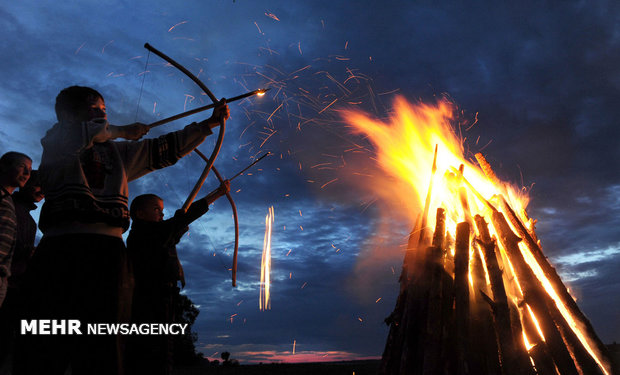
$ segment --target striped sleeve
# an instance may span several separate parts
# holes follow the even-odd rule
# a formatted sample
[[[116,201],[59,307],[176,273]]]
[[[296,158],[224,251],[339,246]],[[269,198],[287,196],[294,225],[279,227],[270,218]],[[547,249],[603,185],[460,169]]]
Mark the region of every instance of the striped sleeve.
[[[12,198],[9,196],[4,196],[0,203],[0,276],[10,276],[10,267],[16,235],[17,221],[16,222],[15,210]]]
[[[119,152],[125,167],[128,181],[131,181],[144,175],[154,170],[163,168],[174,164],[181,158],[189,153],[196,147],[202,143],[206,137],[212,133],[210,128],[197,123],[193,123],[180,130],[163,135],[157,138],[134,142],[128,141],[114,142]]]

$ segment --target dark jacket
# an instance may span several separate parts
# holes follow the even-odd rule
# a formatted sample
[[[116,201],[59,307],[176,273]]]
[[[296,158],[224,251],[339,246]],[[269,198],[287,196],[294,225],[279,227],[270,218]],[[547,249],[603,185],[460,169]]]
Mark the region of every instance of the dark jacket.
[[[35,240],[37,228],[37,224],[29,212],[37,208],[37,207],[27,195],[17,191],[12,196],[14,203],[17,222],[17,230],[16,241],[11,266],[11,275],[9,279],[9,287],[19,287],[22,278],[30,259],[34,253],[35,249]]]
[[[185,283],[183,271],[177,255],[176,246],[182,236],[188,229],[188,225],[208,211],[208,204],[204,198],[193,203],[185,214],[178,210],[173,218],[158,222],[149,222],[137,219],[133,221],[127,241],[128,254],[133,265],[135,285],[133,304],[133,316],[140,321],[165,317],[170,294],[177,288],[177,282],[181,281],[183,287]]]

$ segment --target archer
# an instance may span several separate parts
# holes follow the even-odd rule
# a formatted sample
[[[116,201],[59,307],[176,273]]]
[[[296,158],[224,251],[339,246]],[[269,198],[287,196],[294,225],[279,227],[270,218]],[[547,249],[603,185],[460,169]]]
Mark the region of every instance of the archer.
[[[39,224],[43,237],[33,258],[24,287],[28,319],[78,319],[83,324],[128,322],[130,310],[133,281],[129,272],[126,248],[120,235],[129,228],[128,183],[154,170],[172,165],[199,145],[212,133],[212,129],[229,118],[229,107],[221,101],[211,117],[199,123],[192,123],[181,130],[156,138],[135,142],[148,132],[148,126],[139,122],[121,127],[108,124],[104,99],[100,93],[89,87],[72,86],[61,91],[57,97],[55,109],[58,121],[42,139],[43,153],[40,167],[41,183],[47,198],[42,208]],[[123,374],[121,336],[47,336],[25,335],[17,352],[15,374],[63,374],[70,364],[74,374]],[[120,137],[129,141],[113,141]]]
[[[185,280],[183,269],[177,255],[176,246],[185,232],[189,231],[189,224],[205,214],[209,209],[210,204],[230,191],[230,183],[226,180],[220,187],[204,197],[192,203],[187,211],[177,210],[172,218],[164,220],[164,200],[155,194],[143,194],[133,199],[130,208],[132,224],[127,241],[128,254],[133,265],[135,285],[132,306],[132,321],[137,324],[148,323],[174,323],[179,317],[174,316],[174,308],[179,297],[178,281],[184,288]],[[129,373],[171,374],[173,362],[173,336],[162,336],[155,337],[129,337],[127,344],[127,361]]]

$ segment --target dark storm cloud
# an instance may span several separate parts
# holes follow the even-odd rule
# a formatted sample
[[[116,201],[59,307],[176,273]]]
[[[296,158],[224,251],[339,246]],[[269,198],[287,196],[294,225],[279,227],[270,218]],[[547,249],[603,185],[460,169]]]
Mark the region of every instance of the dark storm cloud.
[[[232,190],[239,209],[241,228],[238,287],[231,289],[232,218],[225,200],[218,201],[181,242],[178,249],[188,277],[187,294],[202,308],[196,327],[206,355],[222,349],[285,352],[296,339],[301,350],[354,352],[359,355],[380,355],[387,332],[382,321],[394,307],[404,239],[408,229],[399,222],[378,243],[368,240],[381,226],[371,197],[342,176],[370,154],[344,152],[360,140],[350,134],[337,111],[349,102],[382,119],[389,114],[394,90],[408,99],[432,101],[446,93],[463,113],[459,116],[470,125],[477,114],[478,122],[464,134],[469,157],[482,150],[500,177],[531,188],[530,216],[539,220],[538,231],[544,249],[578,295],[580,304],[605,341],[618,340],[620,328],[616,315],[619,302],[607,297],[618,294],[618,252],[602,250],[618,247],[620,127],[616,126],[619,117],[620,53],[615,3],[550,2],[512,5],[483,2],[435,5],[402,1],[372,2],[252,2],[186,3],[181,6],[163,2],[107,3],[88,1],[81,5],[22,2],[0,6],[0,33],[9,36],[2,41],[2,148],[22,149],[37,159],[41,156],[39,140],[54,122],[53,103],[58,90],[72,84],[92,85],[104,94],[112,123],[149,122],[210,101],[191,82],[151,54],[146,76],[141,75],[148,55],[141,45],[147,40],[201,76],[218,97],[234,95],[263,86],[273,87],[265,97],[230,104],[232,115],[217,167],[228,178],[266,150],[274,154],[233,183]],[[152,191],[164,197],[167,217],[182,205],[205,163],[193,155],[164,170],[157,171],[130,184],[131,197]],[[272,204],[275,208],[272,311],[258,312],[258,288],[265,213]],[[149,136],[157,136],[206,117],[209,113],[155,129]],[[200,196],[218,185],[214,177],[209,177]],[[209,154],[216,136],[210,136],[200,150]],[[371,257],[370,248],[385,258]]]
[[[227,281],[222,283],[221,265],[214,258],[208,257],[213,266],[210,270],[190,271],[202,275],[189,292],[201,307],[202,314],[206,315],[207,326],[213,326],[216,320],[222,321],[234,314],[238,314],[228,326],[209,334],[215,336],[226,336],[225,340],[213,338],[208,342],[232,345],[240,345],[244,343],[288,345],[296,337],[303,337],[307,345],[312,345],[316,350],[325,349],[324,339],[335,329],[333,319],[350,320],[350,324],[356,327],[361,326],[358,318],[361,312],[349,295],[346,280],[369,226],[350,219],[355,212],[343,210],[332,211],[329,207],[315,208],[303,206],[301,217],[296,210],[287,215],[285,208],[275,209],[276,219],[273,235],[272,310],[264,312],[257,311],[260,269],[258,264],[248,256],[249,251],[260,254],[261,248],[240,247],[239,289],[231,292]],[[218,308],[219,315],[214,315],[213,311],[218,303],[226,304],[229,310]],[[209,271],[213,272],[215,280],[202,276]],[[199,262],[188,260],[187,264],[195,268]],[[319,326],[303,322],[322,321]],[[340,343],[329,343],[336,349]],[[303,230],[294,225],[303,223]],[[195,290],[214,291],[202,293]],[[339,226],[329,231],[330,226]],[[354,350],[368,350],[360,347]]]
[[[336,23],[327,21],[327,25],[336,29],[341,39],[336,42],[324,33],[313,41],[327,51],[334,51],[346,41],[351,49],[343,53],[373,79],[373,83],[387,90],[395,88],[410,96],[427,98],[445,92],[472,117],[474,112],[479,112],[479,123],[468,133],[466,147],[473,153],[482,149],[500,176],[532,189],[531,216],[539,219],[539,235],[549,255],[567,254],[618,244],[617,226],[620,213],[615,196],[617,192],[620,128],[615,125],[620,113],[618,105],[618,39],[614,24],[615,4],[554,3],[544,6],[510,6],[481,3],[476,6],[407,6],[403,3],[391,2],[379,12],[351,13],[348,22]],[[596,285],[616,285],[611,269],[596,262],[582,266],[590,272],[580,273],[588,283],[572,283],[586,295]],[[340,4],[325,4],[325,14],[341,14]],[[313,61],[313,69],[321,70],[324,61]],[[617,261],[618,254],[607,254],[608,260]],[[608,337],[618,335],[617,325]],[[370,110],[381,112],[382,108],[369,106]],[[618,311],[616,303],[610,310]]]

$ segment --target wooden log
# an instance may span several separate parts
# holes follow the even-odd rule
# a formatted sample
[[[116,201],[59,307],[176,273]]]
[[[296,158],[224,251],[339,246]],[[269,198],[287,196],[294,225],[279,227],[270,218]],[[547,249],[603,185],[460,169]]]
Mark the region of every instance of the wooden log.
[[[449,249],[453,248],[455,244],[454,238],[452,236],[450,232],[448,232],[444,241],[444,249],[446,249],[444,256],[444,268],[447,273],[453,277],[454,273],[454,258],[452,253]]]
[[[403,265],[403,271],[401,274],[400,285],[401,285],[394,310],[392,312],[384,321],[390,327],[382,357],[379,370],[379,374],[384,375],[397,374],[398,369],[401,357],[403,340],[402,320],[407,298],[407,292],[406,283],[403,282],[403,278],[406,273],[405,267]],[[405,256],[405,264],[407,256]]]
[[[421,215],[417,220],[416,224],[410,233],[399,280],[399,293],[395,307],[392,313],[385,319],[385,323],[390,327],[379,370],[379,374],[399,374],[401,364],[403,357],[403,347],[405,343],[405,335],[408,320],[404,318],[410,313],[412,302],[409,303],[409,309],[407,309],[408,304],[407,300],[419,298],[417,295],[418,291],[412,286],[414,277],[418,277],[417,273],[424,268],[416,263],[423,259],[422,252],[417,245],[419,237],[419,227],[421,220]]]
[[[428,295],[428,306],[426,320],[425,342],[420,344],[424,352],[423,359],[422,374],[429,375],[440,373],[442,355],[443,334],[442,325],[442,277],[443,269],[441,260],[442,256],[442,249],[431,246],[429,258],[435,263],[431,266],[430,279],[430,287]]]
[[[423,373],[426,348],[427,332],[427,327],[429,320],[430,293],[434,282],[439,282],[437,278],[433,278],[434,263],[440,265],[441,249],[439,249],[438,261],[435,263],[433,255],[437,250],[433,247],[426,247],[424,251],[418,251],[416,262],[419,268],[414,276],[410,278],[407,288],[408,289],[407,298],[403,315],[403,323],[404,337],[401,356],[400,369],[400,374],[418,374]],[[436,233],[433,237],[439,243],[443,242],[445,227],[445,214],[443,209],[437,209]],[[436,353],[432,354],[433,361],[438,362],[441,354],[441,348]],[[432,319],[439,319],[441,315],[432,317]],[[430,325],[436,325],[433,321]]]
[[[509,301],[509,306],[511,318],[511,323],[513,335],[515,348],[515,355],[518,359],[518,362],[523,365],[524,368],[532,374],[534,373],[531,362],[523,337],[523,329],[518,308],[515,304]]]
[[[542,339],[540,335],[528,308],[528,306],[525,302],[521,302],[519,306],[522,312],[522,327],[531,345],[533,345],[528,352],[534,363],[536,370],[539,375],[556,375],[555,365],[551,356],[548,351],[546,343]]]
[[[379,374],[384,375],[396,374],[394,368],[396,367],[396,363],[400,363],[400,353],[402,344],[399,343],[400,325],[400,318],[406,297],[406,291],[402,291],[398,296],[395,310],[385,319],[385,323],[390,327],[379,369]]]
[[[570,327],[551,299],[546,302],[554,304],[549,310],[552,317],[561,335],[568,350],[576,365],[578,372],[585,375],[602,375],[603,373],[601,368],[597,364],[593,357],[588,353],[583,344],[572,329]]]
[[[544,342],[539,342],[532,347],[529,351],[529,354],[534,362],[536,371],[538,375],[557,375],[558,373],[554,363],[548,353],[547,348]]]
[[[408,243],[399,280],[399,292],[394,309],[390,315],[385,319],[385,323],[390,327],[379,370],[379,374],[385,375],[398,374],[401,362],[405,328],[403,319],[409,293],[414,293],[408,288],[414,272],[416,256],[418,249],[416,245],[418,236],[417,231],[420,218],[419,216],[417,222],[409,235]]]
[[[438,208],[436,214],[436,224],[435,231],[433,236],[432,245],[434,247],[441,250],[443,247],[445,236],[445,210],[442,208]],[[435,264],[435,259],[431,263]]]
[[[441,267],[441,248],[436,261],[432,261],[430,254],[434,253],[433,248],[429,247],[423,250],[410,248],[419,240],[417,234],[412,231],[409,238],[408,248],[403,265],[403,271],[400,278],[401,290],[393,313],[385,320],[391,326],[380,367],[380,374],[393,374],[408,373],[417,374],[421,373],[424,362],[425,345],[427,329],[429,297],[432,285],[432,262]],[[437,243],[442,243],[445,236],[445,214],[443,209],[438,209],[435,235],[433,240]],[[436,355],[439,359],[442,350],[438,350]],[[441,328],[437,333],[441,335]],[[441,343],[440,337],[437,342]],[[441,291],[441,284],[438,289]],[[438,358],[435,362],[439,362]]]
[[[428,267],[430,271],[430,288],[428,296],[428,308],[426,326],[426,338],[424,348],[423,366],[422,373],[426,375],[433,375],[441,372],[442,346],[443,333],[442,328],[442,293],[443,251],[441,247],[443,243],[445,234],[445,210],[439,207],[437,210],[436,229],[433,237],[433,244],[428,255],[429,262]]]
[[[529,304],[533,311],[537,319],[542,330],[550,352],[558,369],[562,375],[577,375],[578,371],[551,316],[548,309],[554,308],[554,306],[550,306],[548,296],[525,261],[518,247],[519,239],[511,230],[503,215],[499,212],[493,212],[493,221],[494,227],[514,269],[523,291],[525,302]]]
[[[433,183],[437,168],[437,157],[438,145],[436,145],[434,154],[433,163],[431,169],[431,174],[426,196],[424,208],[422,212],[419,216],[413,231],[411,233],[409,240],[408,249],[424,249],[430,245],[430,229],[427,224],[428,215],[430,207],[430,203],[433,187]],[[405,263],[405,268],[410,278],[412,271],[415,272],[415,267],[412,265],[420,265],[425,261],[418,259],[420,254],[417,250],[413,252],[409,253],[409,262]]]
[[[379,374],[396,375],[401,374],[405,371],[409,371],[416,359],[415,354],[418,350],[418,338],[421,340],[424,336],[424,332],[420,327],[420,317],[423,313],[427,297],[425,296],[423,288],[414,283],[410,280],[406,285],[404,289],[399,295],[395,309],[386,321],[390,326],[390,330],[382,358]],[[420,374],[412,369],[410,373]]]
[[[487,224],[482,216],[476,215],[475,220],[480,237],[479,242],[483,251],[487,268],[491,282],[491,289],[493,293],[493,299],[491,304],[493,312],[495,331],[499,348],[501,367],[504,374],[517,374],[521,373],[522,365],[520,364],[516,355],[515,341],[513,336],[507,297],[502,276],[502,272],[499,266],[495,250],[496,245],[489,235]]]
[[[468,324],[470,315],[469,296],[469,237],[471,229],[468,221],[457,224],[455,254],[455,277],[454,282],[455,304],[455,323],[457,343],[457,374],[462,375],[469,374],[468,360],[467,355],[469,339]]]
[[[500,200],[502,211],[506,212],[506,216],[526,246],[530,251],[542,269],[545,275],[558,295],[560,299],[574,319],[582,326],[585,331],[587,336],[591,341],[596,350],[600,353],[601,359],[608,364],[611,363],[610,356],[607,348],[598,337],[588,318],[583,313],[579,308],[577,304],[566,288],[557,272],[545,256],[537,240],[536,241],[507,202],[503,196]],[[589,367],[584,362],[584,367]]]
[[[401,329],[404,340],[402,349],[401,360],[398,374],[421,374],[423,364],[424,342],[426,339],[426,328],[428,304],[428,298],[430,283],[426,278],[429,272],[423,272],[420,278],[416,278],[415,283],[409,283],[407,299],[402,321],[403,321]]]
[[[472,343],[472,349],[469,354],[470,362],[470,369],[472,374],[491,375],[500,375],[501,371],[499,359],[499,351],[493,327],[493,320],[491,308],[484,300],[482,293],[489,294],[486,280],[484,267],[481,256],[481,251],[477,242],[475,242],[471,264],[473,285],[472,290],[473,295],[471,309],[470,332],[476,332],[476,344]]]
[[[399,295],[396,307],[393,313],[386,319],[386,323],[390,324],[390,331],[384,352],[382,358],[382,362],[380,368],[380,374],[395,375],[403,373],[403,367],[407,372],[416,360],[416,354],[418,351],[418,342],[424,338],[424,330],[422,330],[420,321],[425,309],[427,297],[423,286],[413,282],[413,280],[409,280],[404,289]],[[412,374],[420,374],[411,370]],[[423,276],[418,279],[423,280]]]
[[[520,237],[533,255],[563,303],[571,314],[585,331],[587,336],[598,353],[602,362],[601,365],[608,373],[612,373],[611,366],[611,358],[606,345],[599,339],[589,320],[581,311],[561,280],[555,269],[548,261],[544,255],[535,232],[528,230],[509,204],[503,196],[501,196],[500,203],[502,209]],[[506,191],[504,184],[496,177],[490,165],[481,153],[477,153],[475,156],[485,175],[494,183]]]
[[[547,309],[557,328],[568,351],[576,366],[578,373],[591,375],[598,374],[602,374],[602,370],[597,364],[592,356],[587,351],[584,346],[575,333],[570,327],[563,316],[558,309],[554,301],[549,298],[544,303],[548,305]]]
[[[455,321],[454,306],[454,285],[453,274],[446,270],[447,264],[451,270],[454,268],[453,258],[448,250],[444,254],[444,272],[442,272],[442,321],[443,325],[442,340],[443,340],[442,349],[443,374],[454,374],[456,371],[456,363],[454,362],[456,349]]]

